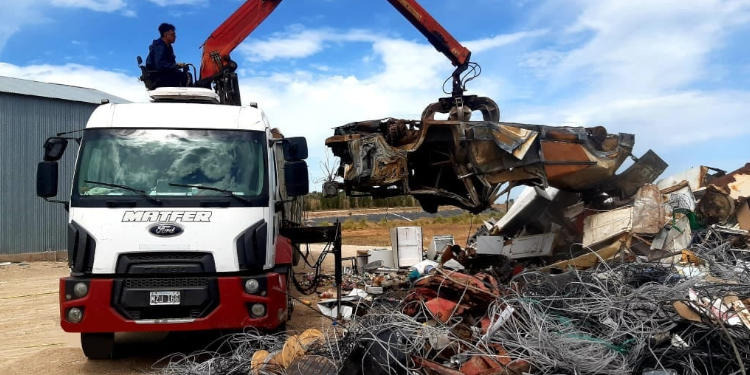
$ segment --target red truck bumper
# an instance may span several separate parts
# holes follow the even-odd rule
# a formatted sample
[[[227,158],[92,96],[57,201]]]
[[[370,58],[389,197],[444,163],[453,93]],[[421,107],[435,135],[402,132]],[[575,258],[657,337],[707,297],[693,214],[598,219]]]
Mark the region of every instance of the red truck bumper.
[[[265,295],[255,295],[246,293],[243,286],[244,281],[247,277],[236,276],[210,278],[218,283],[218,304],[207,315],[197,318],[170,318],[133,320],[127,318],[114,308],[113,287],[115,279],[104,279],[60,278],[60,305],[61,327],[68,332],[125,332],[148,331],[181,331],[227,329],[237,329],[250,326],[265,329],[275,329],[287,320],[287,281],[285,275],[277,273],[268,273],[263,275],[266,281]],[[79,281],[88,282],[88,293],[81,298],[76,298],[70,294],[70,284]],[[77,324],[69,321],[67,315],[70,309],[75,307],[83,311],[82,318]],[[253,317],[250,312],[250,306],[257,303],[265,304],[265,316]]]

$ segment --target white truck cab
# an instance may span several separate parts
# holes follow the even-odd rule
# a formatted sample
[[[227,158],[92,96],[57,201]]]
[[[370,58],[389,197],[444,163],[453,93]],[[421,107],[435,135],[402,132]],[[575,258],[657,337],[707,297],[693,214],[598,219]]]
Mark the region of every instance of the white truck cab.
[[[82,132],[69,203],[68,253],[72,276],[60,279],[60,311],[63,330],[82,333],[82,348],[89,358],[106,358],[112,355],[114,332],[232,329],[248,326],[273,329],[283,325],[289,316],[288,284],[292,260],[292,243],[278,233],[283,222],[294,221],[287,209],[291,197],[307,194],[308,182],[306,163],[307,147],[304,138],[281,138],[258,107],[220,105],[212,90],[196,88],[162,88],[150,92],[153,103],[103,104],[94,111]],[[46,140],[45,160],[38,165],[37,194],[47,199],[57,194],[57,164],[70,138],[59,136]]]

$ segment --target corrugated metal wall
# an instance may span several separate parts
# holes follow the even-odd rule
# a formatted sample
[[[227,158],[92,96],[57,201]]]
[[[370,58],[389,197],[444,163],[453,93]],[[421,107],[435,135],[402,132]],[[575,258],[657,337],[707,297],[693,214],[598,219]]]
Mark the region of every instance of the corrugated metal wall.
[[[0,93],[0,254],[15,254],[66,249],[66,230],[67,214],[62,204],[48,203],[36,196],[36,166],[43,156],[43,144],[46,138],[60,132],[81,129],[96,106],[92,104],[37,97]],[[71,141],[60,164],[59,175],[58,198],[62,200],[69,200],[72,176],[77,146],[75,142]]]

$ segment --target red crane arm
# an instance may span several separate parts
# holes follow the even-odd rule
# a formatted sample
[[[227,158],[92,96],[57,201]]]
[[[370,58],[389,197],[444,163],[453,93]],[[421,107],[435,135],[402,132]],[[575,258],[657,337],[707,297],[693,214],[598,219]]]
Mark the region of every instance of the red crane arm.
[[[388,0],[391,5],[395,8],[414,26],[420,31],[437,50],[445,55],[451,61],[454,66],[459,67],[466,65],[469,61],[471,53],[467,48],[462,45],[423,8],[418,4],[416,0]]]
[[[229,54],[254,30],[272,13],[281,0],[248,0],[218,27],[208,38],[202,46],[203,50],[201,63],[200,74],[201,79],[211,78],[220,72],[223,67],[231,63],[229,59]]]

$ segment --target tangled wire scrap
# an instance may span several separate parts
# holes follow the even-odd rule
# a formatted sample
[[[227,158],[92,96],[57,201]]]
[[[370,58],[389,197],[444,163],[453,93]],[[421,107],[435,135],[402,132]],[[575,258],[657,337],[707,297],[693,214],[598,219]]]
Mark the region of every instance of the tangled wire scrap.
[[[223,336],[206,347],[213,348],[195,352],[187,355],[178,353],[163,358],[154,364],[155,374],[166,375],[244,375],[252,374],[265,375],[305,374],[301,371],[293,371],[297,367],[274,362],[255,367],[251,359],[257,351],[266,351],[280,354],[288,341],[288,334],[284,332],[276,333],[261,332],[252,328],[240,333]],[[332,335],[325,340],[305,349],[308,357],[322,358],[331,364],[330,369],[336,364],[329,358],[337,358],[340,363],[342,355],[337,345],[341,337],[337,335],[336,330],[332,328],[325,334]]]
[[[386,374],[425,372],[414,358],[422,358],[455,368],[472,356],[497,356],[497,346],[502,347],[509,358],[529,362],[532,372],[540,374],[639,374],[652,370],[661,370],[663,374],[745,374],[750,364],[750,331],[746,325],[728,325],[724,320],[730,313],[721,315],[701,314],[697,321],[684,319],[675,308],[675,302],[686,301],[691,293],[709,301],[720,301],[730,295],[745,300],[750,296],[750,280],[748,276],[748,252],[732,248],[730,243],[718,238],[697,244],[693,249],[715,278],[685,277],[680,275],[676,267],[653,263],[626,263],[615,266],[601,265],[592,269],[558,275],[530,272],[519,275],[513,282],[516,287],[490,305],[486,314],[491,318],[489,331],[483,334],[466,314],[453,316],[445,325],[437,322],[424,310],[412,317],[386,309],[373,311],[357,320],[350,328],[350,334],[364,351],[358,357],[365,369],[375,363]],[[466,323],[471,327],[467,335],[458,328]],[[448,344],[440,345],[437,341],[440,336]]]
[[[386,296],[374,300],[367,308],[367,313],[356,317],[345,326],[327,327],[326,341],[307,351],[307,355],[326,357],[339,374],[396,374],[431,373],[424,368],[425,361],[456,370],[472,356],[500,357],[528,363],[528,371],[537,374],[642,374],[654,369],[662,374],[746,374],[750,363],[750,330],[746,324],[729,324],[729,312],[711,310],[713,301],[723,301],[729,296],[746,301],[750,295],[750,251],[736,248],[719,234],[707,230],[691,249],[706,272],[700,277],[684,275],[679,266],[651,263],[602,264],[591,269],[555,275],[537,272],[527,272],[516,276],[501,296],[479,310],[475,307],[444,320],[435,319],[423,302],[412,315],[405,315],[403,299]],[[162,361],[160,374],[249,374],[251,369],[250,359],[257,350],[277,351],[283,347],[286,338],[283,334],[269,335],[251,330],[224,338],[221,350],[200,352],[189,355],[174,355]],[[676,309],[679,302],[693,307],[694,319],[688,319]],[[270,368],[263,373],[292,373],[289,368]],[[692,302],[709,301],[708,308],[702,311]],[[482,316],[491,320],[483,329],[480,323]]]
[[[237,374],[248,374],[251,368],[250,358],[256,350],[277,350],[284,346],[285,338],[283,334],[262,334],[256,330],[250,329],[244,332],[234,334],[220,338],[218,342],[211,343],[208,347],[216,347],[216,349],[199,351],[188,355],[180,354],[173,354],[158,361],[154,365],[159,374],[168,375]]]
[[[535,273],[521,274],[515,281],[523,285],[515,295],[500,299],[490,308],[490,317],[499,317],[497,311],[512,308],[514,313],[501,327],[492,333],[491,341],[502,345],[511,357],[526,359],[539,373],[602,374],[639,374],[650,369],[661,370],[665,373],[696,374],[745,374],[750,362],[750,330],[744,325],[728,325],[721,319],[704,315],[697,321],[686,320],[677,313],[674,302],[687,300],[691,292],[709,301],[720,301],[729,295],[746,300],[750,294],[747,263],[748,251],[732,250],[730,242],[705,241],[693,247],[694,252],[717,278],[688,278],[680,276],[674,267],[645,263],[633,263],[610,267],[603,265],[593,269],[557,276]],[[573,278],[566,283],[555,279],[560,277]]]

